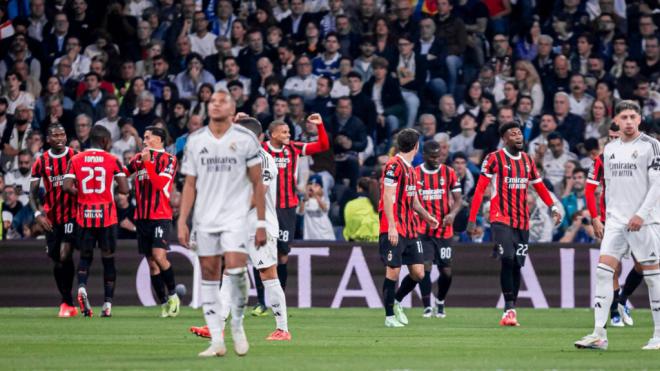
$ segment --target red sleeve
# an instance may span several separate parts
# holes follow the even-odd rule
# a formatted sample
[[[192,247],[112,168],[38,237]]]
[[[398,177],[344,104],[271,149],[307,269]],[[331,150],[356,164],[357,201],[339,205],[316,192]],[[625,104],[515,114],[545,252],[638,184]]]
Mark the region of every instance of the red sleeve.
[[[596,158],[587,178],[585,192],[586,205],[592,218],[598,218],[598,211],[595,192],[598,186],[602,180],[602,155]]]
[[[146,161],[142,163],[147,172],[149,178],[156,188],[160,189],[164,189],[171,180],[172,179],[158,174],[156,173],[155,164],[151,161]]]
[[[527,154],[523,154],[527,159],[527,160],[530,164],[529,180],[533,182],[535,181],[538,182],[542,181],[539,174],[536,164]]]
[[[34,163],[32,167],[31,173],[31,177],[34,179],[37,178],[41,178],[41,172],[42,174],[41,165],[41,157],[39,157]]]
[[[587,183],[585,189],[585,193],[586,205],[590,214],[590,216],[594,219],[598,217],[598,213],[595,193],[598,186],[591,183]]]
[[[554,202],[550,194],[545,185],[542,181],[533,184],[534,188],[541,199],[548,207],[552,207],[554,204]]]
[[[321,125],[317,125],[318,131],[318,139],[316,142],[306,143],[302,145],[302,155],[305,156],[311,155],[327,151],[330,147],[328,136],[323,123],[319,124]]]
[[[483,199],[484,193],[491,180],[487,176],[482,174],[479,178],[475,191],[471,204],[469,217],[468,220],[470,222],[476,222],[476,218],[480,208]]]

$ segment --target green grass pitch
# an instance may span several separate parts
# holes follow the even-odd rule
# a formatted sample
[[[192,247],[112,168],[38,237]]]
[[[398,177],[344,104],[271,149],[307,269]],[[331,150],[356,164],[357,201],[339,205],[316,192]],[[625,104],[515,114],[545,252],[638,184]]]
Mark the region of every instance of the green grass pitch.
[[[197,353],[205,349],[207,342],[188,333],[189,325],[203,325],[202,311],[184,308],[178,318],[158,319],[159,309],[138,307],[115,307],[112,318],[56,318],[57,308],[0,308],[0,369],[173,369],[272,370],[401,370],[478,369],[660,369],[660,352],[640,350],[653,332],[649,310],[637,310],[633,312],[635,327],[609,329],[610,350],[606,351],[576,351],[572,343],[592,330],[593,312],[587,309],[562,310],[558,309],[543,310],[519,309],[519,320],[523,326],[516,328],[502,328],[497,325],[501,313],[495,309],[448,308],[446,319],[423,319],[419,308],[407,310],[411,324],[403,329],[384,329],[382,310],[358,309],[290,309],[290,324],[293,340],[289,343],[268,342],[264,339],[274,327],[273,317],[246,318],[245,326],[251,346],[249,354],[241,359],[233,353],[231,341],[228,342],[228,353],[224,358],[198,359]]]

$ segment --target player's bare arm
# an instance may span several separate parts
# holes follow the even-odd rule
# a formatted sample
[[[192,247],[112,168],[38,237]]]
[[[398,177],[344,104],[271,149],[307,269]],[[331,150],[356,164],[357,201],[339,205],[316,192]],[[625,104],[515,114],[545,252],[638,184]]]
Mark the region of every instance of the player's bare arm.
[[[185,178],[181,196],[179,217],[177,221],[178,240],[181,245],[187,248],[190,248],[189,244],[190,232],[187,223],[196,195],[195,182],[196,184],[196,177],[187,175]]]
[[[248,168],[248,175],[253,187],[253,200],[257,215],[257,226],[255,238],[255,245],[258,247],[265,245],[266,241],[265,218],[265,190],[262,179],[261,164],[256,165]]]
[[[418,198],[414,197],[413,203],[413,207],[415,211],[419,215],[426,221],[430,224],[433,229],[434,229],[438,228],[439,224],[438,220],[427,211],[421,204]]]
[[[442,226],[444,227],[452,225],[454,221],[457,214],[459,213],[463,206],[462,201],[462,196],[460,192],[452,192],[453,202],[451,207],[451,211],[443,218],[442,222]]]
[[[75,178],[69,177],[65,177],[63,181],[62,188],[64,191],[72,195],[77,195],[78,191],[76,187],[75,186]]]
[[[115,179],[117,183],[117,192],[121,194],[127,195],[130,191],[128,183],[128,179],[124,176],[117,176]]]
[[[39,190],[40,180],[32,180],[30,184],[30,190],[29,199],[30,205],[35,212],[35,220],[42,228],[48,232],[52,232],[52,225],[46,216],[42,212],[42,206],[40,205],[39,194]]]

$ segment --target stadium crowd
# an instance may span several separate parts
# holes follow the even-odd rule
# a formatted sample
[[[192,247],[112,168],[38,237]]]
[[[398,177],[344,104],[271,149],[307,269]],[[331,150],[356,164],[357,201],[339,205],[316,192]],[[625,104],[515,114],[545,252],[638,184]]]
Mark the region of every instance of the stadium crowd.
[[[396,151],[394,137],[402,128],[417,128],[422,134],[420,149],[428,139],[440,143],[442,161],[452,166],[458,175],[466,206],[470,201],[483,157],[502,146],[497,127],[514,121],[522,125],[528,153],[534,158],[553,197],[562,204],[563,223],[555,228],[546,205],[530,195],[531,242],[592,242],[594,237],[584,196],[586,175],[611,134],[612,109],[619,99],[634,99],[643,107],[645,132],[660,136],[660,62],[658,1],[607,0],[427,0],[266,0],[252,1],[210,0],[0,0],[0,110],[2,214],[2,239],[28,239],[43,236],[28,201],[32,161],[46,149],[45,137],[48,124],[61,122],[75,151],[88,148],[91,127],[101,124],[112,133],[112,152],[125,162],[141,151],[144,129],[153,124],[169,131],[167,151],[181,158],[188,135],[207,124],[207,105],[214,90],[227,90],[237,103],[237,110],[258,119],[266,131],[273,120],[285,120],[295,141],[316,141],[317,127],[305,121],[310,113],[321,113],[331,142],[330,150],[300,159],[298,172],[300,239],[378,240],[377,196],[382,166]],[[134,198],[116,194],[121,238],[135,238]],[[480,240],[490,239],[487,201],[478,222]],[[458,239],[466,241],[467,207],[454,221]],[[176,216],[180,198],[181,180],[171,198]],[[413,164],[422,163],[421,152]]]

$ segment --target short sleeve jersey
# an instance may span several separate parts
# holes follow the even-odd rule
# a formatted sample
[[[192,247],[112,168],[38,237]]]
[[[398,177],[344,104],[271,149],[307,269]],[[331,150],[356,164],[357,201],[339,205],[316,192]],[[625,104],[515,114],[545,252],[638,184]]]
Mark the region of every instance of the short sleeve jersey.
[[[260,144],[254,134],[248,130],[238,125],[231,125],[221,138],[215,137],[207,126],[190,135],[185,146],[181,170],[183,175],[196,177],[196,195],[193,218],[193,228],[200,231],[211,233],[227,231],[246,230],[248,214],[252,192],[252,186],[248,176],[247,168],[260,165],[261,160],[259,156]]]
[[[417,181],[414,167],[398,154],[389,160],[385,165],[381,178],[381,194],[379,203],[380,225],[380,233],[388,233],[389,226],[384,207],[384,193],[385,187],[396,187],[395,196],[393,207],[394,220],[396,224],[397,232],[403,237],[412,239],[417,237],[417,216],[414,210],[414,200],[417,195]]]
[[[125,177],[124,169],[117,157],[105,151],[96,149],[88,149],[74,156],[71,160],[65,178],[73,178],[78,191],[77,198],[78,207],[76,220],[79,225],[86,228],[98,228],[111,226],[118,222],[113,189],[113,181],[115,177]]]

